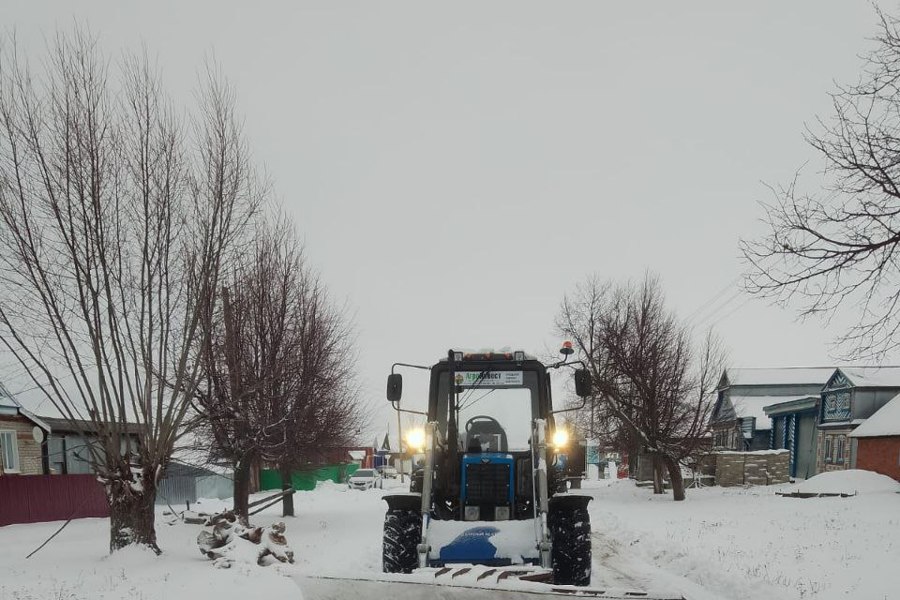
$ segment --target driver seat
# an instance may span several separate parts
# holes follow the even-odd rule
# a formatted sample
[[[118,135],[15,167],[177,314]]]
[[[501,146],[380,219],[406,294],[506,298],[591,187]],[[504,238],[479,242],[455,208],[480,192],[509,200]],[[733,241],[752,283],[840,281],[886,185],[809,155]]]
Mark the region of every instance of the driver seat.
[[[485,451],[486,452],[500,452],[504,453],[508,451],[507,437],[504,429],[494,419],[485,419],[473,421],[466,432],[466,440],[465,447],[468,453]]]

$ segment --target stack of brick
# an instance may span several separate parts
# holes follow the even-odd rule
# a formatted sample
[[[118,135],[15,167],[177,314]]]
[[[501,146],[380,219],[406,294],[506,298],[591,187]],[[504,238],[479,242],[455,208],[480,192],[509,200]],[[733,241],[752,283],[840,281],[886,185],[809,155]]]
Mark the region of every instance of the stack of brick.
[[[753,454],[747,454],[744,460],[744,485],[769,485],[766,456],[762,456]]]
[[[744,481],[744,457],[742,453],[730,452],[724,452],[716,455],[716,480],[717,484],[723,487],[727,487],[743,485]]]
[[[789,463],[790,453],[786,450],[776,453],[770,453],[766,455],[769,484],[774,484],[787,483],[790,479],[790,468]]]
[[[774,451],[738,452],[721,452],[716,455],[716,483],[723,487],[746,485],[769,485],[788,482],[789,458],[789,452],[784,449]]]

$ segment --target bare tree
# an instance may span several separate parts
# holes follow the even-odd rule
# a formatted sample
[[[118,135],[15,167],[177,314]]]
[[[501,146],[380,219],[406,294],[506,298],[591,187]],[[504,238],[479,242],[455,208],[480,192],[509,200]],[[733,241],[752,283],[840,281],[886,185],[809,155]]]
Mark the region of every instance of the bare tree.
[[[837,340],[851,358],[880,357],[899,346],[898,283],[900,272],[900,153],[900,35],[897,20],[876,9],[880,24],[875,49],[869,53],[858,83],[839,87],[832,93],[833,117],[827,120],[819,119],[815,130],[808,129],[806,139],[825,161],[821,190],[811,195],[800,191],[797,178],[787,186],[771,188],[775,200],[765,205],[767,236],[755,241],[742,241],[742,252],[749,265],[745,286],[750,292],[799,307],[801,316],[821,315],[830,318],[840,306],[853,306],[858,317],[856,323]]]
[[[259,200],[245,142],[235,119],[233,93],[213,75],[202,86],[200,107],[190,136],[162,89],[159,74],[144,56],[124,60],[116,83],[94,37],[82,31],[58,35],[44,74],[33,74],[19,58],[13,41],[0,58],[0,334],[1,341],[52,405],[77,427],[86,419],[98,444],[86,446],[110,502],[111,551],[135,543],[159,550],[153,521],[157,481],[167,465],[199,377],[199,319],[216,302],[215,291],[225,255]],[[128,432],[137,432],[137,444],[133,444]]]
[[[279,467],[284,487],[289,486],[292,471],[305,469],[333,453],[334,449],[354,444],[368,414],[361,399],[357,378],[355,339],[352,323],[345,310],[333,302],[318,278],[312,278],[305,290],[304,299],[297,321],[299,348],[299,361],[290,390],[289,402],[284,406],[285,412],[280,420],[284,444],[279,446],[275,462]],[[286,495],[283,505],[284,516],[294,516],[293,499]]]
[[[564,299],[556,322],[559,331],[572,339],[592,373],[597,404],[594,413],[601,427],[613,420],[624,430],[623,440],[637,440],[644,451],[654,458],[655,492],[662,493],[662,469],[668,472],[676,501],[685,498],[680,464],[695,453],[706,441],[717,375],[721,371],[723,356],[711,334],[699,345],[694,344],[690,330],[679,323],[675,315],[665,309],[663,293],[657,278],[649,275],[638,285],[630,284],[618,285],[591,278]]]
[[[305,263],[301,246],[290,222],[283,218],[273,223],[261,223],[252,247],[223,284],[221,309],[208,315],[202,326],[209,329],[204,357],[205,382],[197,391],[196,406],[199,435],[211,441],[211,458],[228,461],[234,468],[234,512],[245,524],[248,516],[249,485],[252,465],[262,463],[278,465],[285,485],[290,486],[291,471],[322,455],[330,446],[346,444],[359,427],[358,397],[355,385],[352,331],[342,312],[331,304],[317,275]],[[285,515],[294,513],[289,495],[285,499]]]
[[[203,358],[204,382],[197,388],[194,421],[198,435],[211,442],[210,458],[229,462],[234,470],[234,513],[246,525],[252,466],[262,460],[273,461],[279,446],[285,444],[282,425],[286,415],[301,351],[297,316],[302,311],[309,275],[303,261],[302,251],[288,221],[260,222],[253,242],[224,281],[221,290],[222,301],[218,310],[208,312],[200,326],[206,331]]]

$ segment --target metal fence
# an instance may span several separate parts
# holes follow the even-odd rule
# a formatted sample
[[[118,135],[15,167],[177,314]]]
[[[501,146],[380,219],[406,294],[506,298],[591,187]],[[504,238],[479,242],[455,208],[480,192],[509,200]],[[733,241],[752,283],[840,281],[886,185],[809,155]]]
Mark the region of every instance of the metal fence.
[[[233,496],[233,483],[230,476],[216,474],[193,476],[167,476],[159,481],[156,500],[156,504],[170,504],[174,507],[183,505],[187,502],[195,503],[199,498],[206,498],[225,499]]]
[[[302,491],[315,490],[317,482],[329,480],[336,483],[342,483],[359,468],[358,464],[349,464],[325,465],[314,469],[292,472],[291,483],[295,490]],[[278,470],[270,469],[260,469],[260,487],[262,491],[281,489],[282,485],[282,479]]]
[[[0,477],[0,526],[89,517],[108,517],[109,511],[105,491],[94,475],[8,475]]]

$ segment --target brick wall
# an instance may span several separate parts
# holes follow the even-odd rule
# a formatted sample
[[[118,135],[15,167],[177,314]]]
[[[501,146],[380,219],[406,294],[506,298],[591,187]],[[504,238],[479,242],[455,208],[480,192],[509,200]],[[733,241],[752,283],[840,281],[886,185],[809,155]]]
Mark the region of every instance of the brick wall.
[[[857,454],[857,468],[877,472],[891,477],[900,481],[900,436],[887,437],[859,438]]]
[[[38,475],[43,473],[41,454],[41,445],[34,441],[32,433],[35,424],[24,417],[3,415],[0,418],[0,430],[12,430],[16,432],[18,453],[20,465],[20,474],[27,475]]]
[[[716,454],[716,483],[723,487],[746,485],[769,485],[789,482],[789,451],[760,451],[758,452],[724,452]]]

